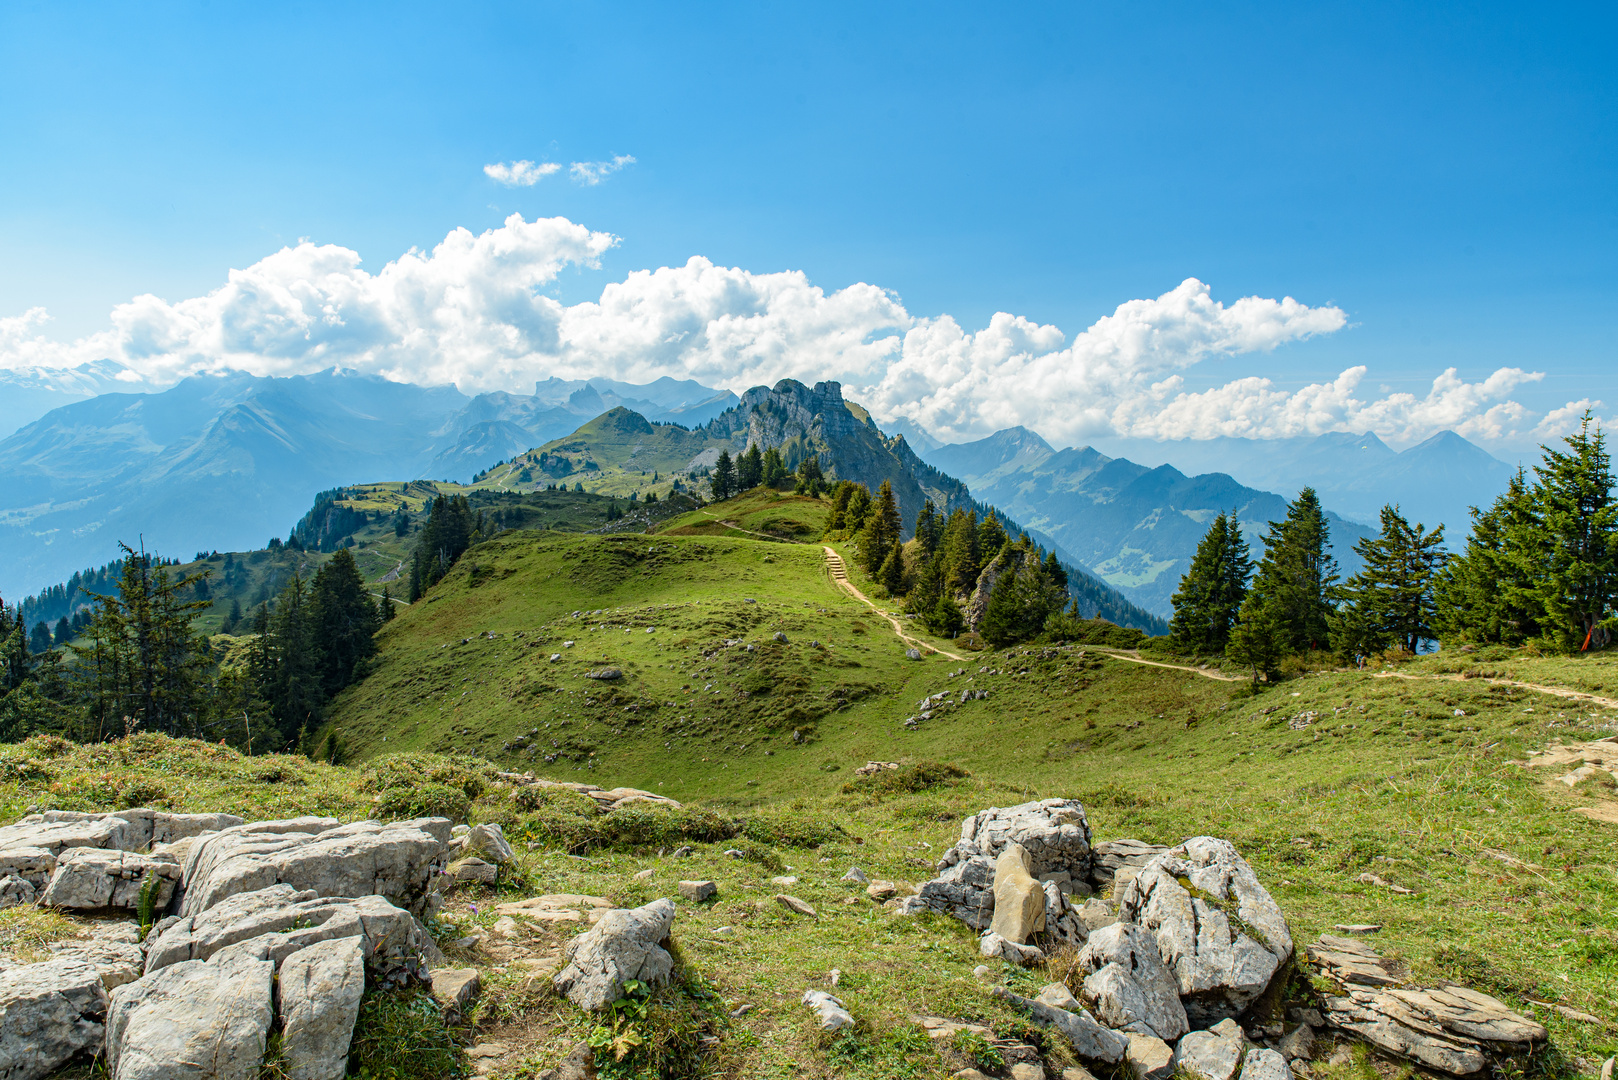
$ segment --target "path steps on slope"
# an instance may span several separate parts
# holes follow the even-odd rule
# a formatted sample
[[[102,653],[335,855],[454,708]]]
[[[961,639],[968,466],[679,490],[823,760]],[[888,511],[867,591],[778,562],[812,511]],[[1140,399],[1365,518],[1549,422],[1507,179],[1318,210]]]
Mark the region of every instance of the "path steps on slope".
[[[891,625],[894,633],[905,643],[915,648],[938,654],[959,662],[965,662],[965,658],[938,648],[907,634],[898,619],[881,609],[849,580],[843,558],[831,546],[824,546],[829,571],[834,581],[853,596],[868,606]]]

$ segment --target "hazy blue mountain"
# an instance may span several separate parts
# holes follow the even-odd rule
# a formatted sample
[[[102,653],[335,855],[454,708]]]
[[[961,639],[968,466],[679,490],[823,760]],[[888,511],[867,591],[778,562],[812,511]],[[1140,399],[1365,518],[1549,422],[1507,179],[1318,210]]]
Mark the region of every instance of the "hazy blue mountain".
[[[1088,448],[1055,450],[1037,434],[1021,427],[1003,430],[976,442],[943,446],[920,455],[930,464],[965,481],[977,500],[993,504],[1037,534],[1047,536],[1081,564],[1141,607],[1164,616],[1172,613],[1170,601],[1207,526],[1220,511],[1236,511],[1255,550],[1268,522],[1283,517],[1287,500],[1278,494],[1246,487],[1223,473],[1189,476],[1168,465],[1152,468]],[[1358,568],[1351,546],[1371,530],[1329,512],[1334,553],[1348,574]]]
[[[1468,507],[1489,505],[1504,489],[1517,464],[1503,461],[1454,432],[1446,430],[1402,451],[1394,451],[1373,434],[1328,433],[1320,436],[1277,440],[1219,439],[1180,442],[1108,441],[1108,450],[1141,462],[1171,464],[1185,472],[1225,472],[1247,486],[1292,496],[1305,485],[1313,485],[1329,507],[1348,518],[1374,525],[1384,504],[1397,503],[1409,519],[1433,526],[1443,522],[1451,535],[1464,535],[1470,526]],[[1539,458],[1536,453],[1523,458],[1528,465]]]
[[[552,379],[531,395],[491,393],[470,397],[451,387],[422,387],[334,370],[307,376],[268,378],[239,373],[190,377],[159,393],[106,393],[56,408],[0,442],[0,596],[18,596],[115,557],[118,540],[185,557],[200,549],[251,549],[286,531],[321,489],[367,480],[420,478],[467,480],[480,470],[567,432],[620,401],[636,401],[653,420],[696,424],[736,402],[734,394],[665,378],[644,388],[604,381],[559,388]]]
[[[119,364],[108,359],[69,368],[38,367],[15,369],[0,369],[0,437],[7,436],[55,408],[111,391],[125,391],[142,388],[138,380],[133,384],[118,377],[133,374]]]

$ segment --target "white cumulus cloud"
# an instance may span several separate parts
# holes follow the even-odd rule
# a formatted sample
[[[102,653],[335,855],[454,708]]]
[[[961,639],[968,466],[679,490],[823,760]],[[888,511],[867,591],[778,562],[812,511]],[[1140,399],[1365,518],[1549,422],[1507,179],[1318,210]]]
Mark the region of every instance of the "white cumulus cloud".
[[[630,164],[636,163],[636,158],[628,155],[616,155],[611,160],[592,162],[572,162],[569,168],[571,176],[575,182],[587,186],[594,186],[602,182],[606,177]]]
[[[893,293],[864,282],[828,293],[797,271],[759,274],[694,257],[682,265],[635,271],[587,301],[565,306],[542,291],[567,266],[594,267],[618,239],[559,217],[527,221],[515,214],[480,235],[457,228],[430,251],[412,250],[371,275],[352,249],[302,242],[229,274],[225,284],[204,296],[172,301],[145,294],[113,308],[108,329],[68,343],[50,339],[40,308],[0,319],[0,368],[66,367],[106,358],[158,386],[192,373],[238,369],[281,376],[337,366],[423,384],[453,383],[465,391],[528,390],[535,379],[600,375],[639,383],[669,375],[738,390],[784,378],[837,381],[881,419],[909,418],[947,440],[975,438],[1012,425],[1029,426],[1057,444],[1113,435],[1166,439],[1235,435],[1258,438],[1365,429],[1401,443],[1447,428],[1487,441],[1528,440],[1569,424],[1590,402],[1574,402],[1541,418],[1512,398],[1514,391],[1542,375],[1506,367],[1475,383],[1444,370],[1425,395],[1364,389],[1365,367],[1351,367],[1331,381],[1288,390],[1266,377],[1246,376],[1192,390],[1187,377],[1242,356],[1257,356],[1345,328],[1348,316],[1340,307],[1261,297],[1216,300],[1209,286],[1192,277],[1154,298],[1129,300],[1071,337],[1056,327],[1001,312],[971,332],[948,315],[914,316]]]
[[[537,163],[527,160],[520,160],[508,163],[498,163],[485,165],[482,170],[489,178],[507,186],[532,186],[545,177],[558,172],[562,168],[561,164],[548,162]]]

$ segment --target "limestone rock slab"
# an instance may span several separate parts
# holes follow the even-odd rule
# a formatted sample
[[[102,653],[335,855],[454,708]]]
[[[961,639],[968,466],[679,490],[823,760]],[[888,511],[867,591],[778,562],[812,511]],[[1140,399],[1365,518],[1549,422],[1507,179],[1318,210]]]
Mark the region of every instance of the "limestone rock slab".
[[[351,898],[319,897],[311,890],[300,892],[285,884],[253,892],[236,894],[200,914],[178,918],[161,930],[147,952],[145,971],[149,974],[183,962],[205,960],[243,942],[256,942],[275,964],[320,941],[350,938],[359,939],[364,959],[382,972],[415,971],[441,961],[441,955],[430,936],[413,915],[378,896]]]
[[[276,984],[282,1030],[281,1048],[288,1080],[340,1080],[345,1076],[352,1034],[365,988],[365,958],[360,938],[341,938],[314,943],[289,956],[281,965]]]
[[[993,989],[994,995],[1027,1012],[1037,1021],[1055,1028],[1067,1039],[1078,1056],[1087,1060],[1115,1064],[1123,1060],[1129,1048],[1129,1040],[1123,1035],[1101,1025],[1082,1007],[1076,1010],[1060,1009],[1036,1000],[1024,998],[998,986]]]
[[[79,1052],[97,1047],[102,1041],[108,1001],[98,969],[80,958],[58,958],[46,962],[14,967],[0,973],[0,1075],[10,1080],[34,1080],[50,1075]]]
[[[184,893],[179,913],[186,916],[198,914],[232,896],[283,883],[327,897],[382,896],[417,915],[430,916],[439,900],[433,881],[442,871],[452,823],[446,818],[428,818],[384,824],[367,820],[344,826],[331,819],[305,818],[274,822],[259,822],[225,829],[194,843],[184,869]]]
[[[167,909],[181,877],[181,866],[174,860],[113,849],[74,848],[65,850],[58,858],[53,874],[40,899],[43,906],[79,910],[117,909],[137,911],[141,891],[148,877],[155,879],[153,897],[154,911],[161,913]]]
[[[1199,1027],[1241,1014],[1262,994],[1292,955],[1293,945],[1283,914],[1248,864],[1228,841],[1204,836],[1192,839],[1148,861],[1119,897],[1119,920],[1139,924],[1155,935],[1163,961],[1174,974],[1189,1021]]]
[[[274,1015],[272,995],[275,964],[239,947],[208,961],[188,961],[160,969],[112,992],[106,1028],[106,1060],[112,1080],[256,1080],[264,1054],[266,1036]]]
[[[1180,1001],[1177,981],[1164,963],[1155,937],[1143,927],[1117,922],[1091,934],[1077,959],[1078,967],[1089,973],[1084,982],[1085,997],[1093,1003],[1098,1018],[1112,1028],[1156,1037],[1172,1044],[1190,1029],[1185,1009]]]
[[[564,950],[565,967],[552,978],[556,989],[584,1010],[596,1010],[622,997],[625,981],[634,980],[649,984],[665,981],[673,970],[673,958],[662,946],[669,936],[675,913],[675,904],[665,898],[634,909],[615,909],[605,912],[592,929],[570,940]]]
[[[1031,859],[1028,852],[1019,844],[1012,842],[1005,845],[995,862],[995,878],[993,887],[994,909],[990,927],[991,931],[1016,944],[1025,944],[1032,935],[1045,928],[1047,899],[1043,888],[1030,874]]]

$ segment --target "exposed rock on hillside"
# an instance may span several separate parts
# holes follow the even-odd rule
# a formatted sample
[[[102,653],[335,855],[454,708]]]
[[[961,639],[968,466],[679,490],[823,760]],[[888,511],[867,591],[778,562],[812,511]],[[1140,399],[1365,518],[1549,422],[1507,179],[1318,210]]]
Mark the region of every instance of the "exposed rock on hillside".
[[[1123,891],[1118,903],[1120,921],[1138,923],[1155,935],[1163,959],[1176,976],[1190,1022],[1201,1026],[1241,1014],[1262,994],[1292,954],[1292,942],[1283,914],[1250,868],[1229,842],[1211,837],[1197,837],[1150,860]]]
[[[738,452],[755,443],[762,449],[779,449],[789,469],[811,454],[818,456],[827,476],[864,483],[874,492],[884,480],[891,482],[907,536],[927,499],[946,513],[956,508],[969,509],[974,504],[966,485],[923,462],[901,436],[885,437],[864,410],[844,400],[839,382],[820,382],[811,387],[795,380],[785,378],[772,387],[754,387],[745,393],[737,405],[708,423],[709,434],[729,437]]]
[[[602,916],[594,928],[570,940],[564,952],[565,967],[553,977],[554,986],[578,1006],[587,1010],[598,1009],[621,997],[629,979],[651,984],[665,981],[673,970],[673,958],[665,948],[676,910],[671,900],[660,899],[637,909],[613,909]]]

